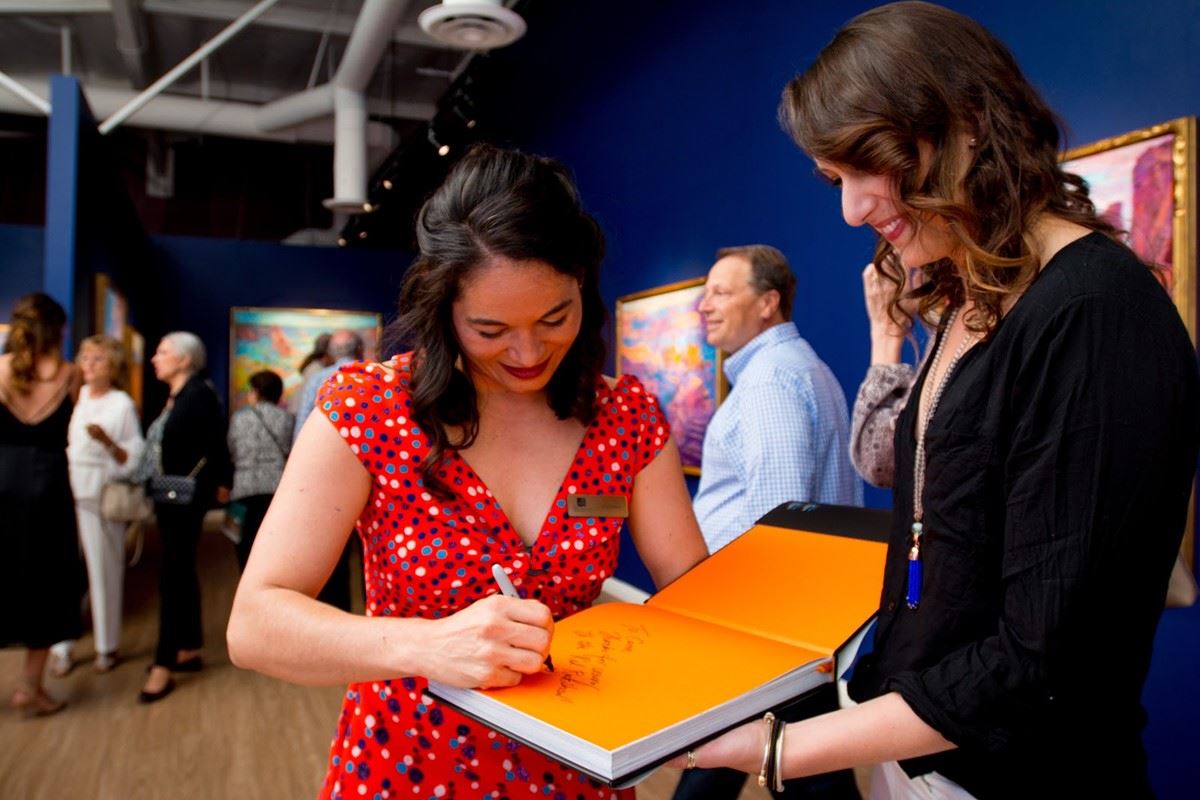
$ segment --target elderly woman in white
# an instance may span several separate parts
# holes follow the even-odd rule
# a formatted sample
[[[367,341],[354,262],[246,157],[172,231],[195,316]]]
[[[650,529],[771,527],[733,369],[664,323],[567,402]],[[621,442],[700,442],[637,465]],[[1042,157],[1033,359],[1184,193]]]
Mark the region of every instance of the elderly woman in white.
[[[139,463],[144,445],[137,413],[131,397],[115,385],[124,360],[123,348],[109,336],[96,335],[82,341],[77,359],[84,383],[70,422],[67,449],[72,491],[75,499],[79,536],[87,565],[96,652],[94,667],[97,672],[107,672],[117,664],[121,627],[124,568],[124,523],[105,520],[100,516],[100,497],[103,486],[110,480],[126,477]],[[60,643],[52,649],[52,671],[63,672],[70,667],[70,643]]]

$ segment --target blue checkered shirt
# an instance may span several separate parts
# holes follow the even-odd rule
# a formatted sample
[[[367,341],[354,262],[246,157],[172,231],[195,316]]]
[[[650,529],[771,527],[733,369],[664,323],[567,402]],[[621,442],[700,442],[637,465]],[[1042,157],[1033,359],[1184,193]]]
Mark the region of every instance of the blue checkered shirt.
[[[789,321],[761,333],[724,361],[724,371],[733,389],[709,422],[704,441],[700,485],[693,507],[711,553],[719,549],[750,528],[758,518],[784,501],[800,501],[861,506],[863,487],[854,471],[848,455],[849,421],[845,396],[836,378]]]

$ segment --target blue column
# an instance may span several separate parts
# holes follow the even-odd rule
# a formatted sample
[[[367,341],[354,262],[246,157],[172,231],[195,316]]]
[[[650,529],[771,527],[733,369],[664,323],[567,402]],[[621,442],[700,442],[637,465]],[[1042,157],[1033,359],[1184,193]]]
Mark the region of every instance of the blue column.
[[[56,75],[51,78],[50,100],[52,109],[48,126],[48,141],[43,290],[60,303],[67,312],[69,330],[75,319],[77,236],[81,128],[84,105],[78,81],[74,78]],[[71,357],[72,337],[68,335],[64,344],[64,355]]]

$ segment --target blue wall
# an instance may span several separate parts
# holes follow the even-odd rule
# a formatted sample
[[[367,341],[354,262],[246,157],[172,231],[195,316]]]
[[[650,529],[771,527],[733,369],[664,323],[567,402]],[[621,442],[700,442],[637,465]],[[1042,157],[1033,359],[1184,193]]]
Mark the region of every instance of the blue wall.
[[[499,121],[506,142],[561,158],[574,170],[586,204],[601,219],[611,247],[602,288],[610,306],[622,294],[705,273],[717,247],[754,241],[773,243],[788,255],[799,278],[796,322],[852,396],[868,364],[868,343],[859,272],[872,253],[872,236],[841,223],[837,195],[811,176],[812,166],[780,129],[775,116],[779,95],[788,79],[808,65],[841,24],[874,2],[803,3],[771,0],[740,4],[707,0],[685,3],[540,2],[530,10],[530,31],[523,41],[492,56],[497,85],[509,88],[491,102],[489,125]],[[1182,116],[1200,114],[1200,14],[1194,0],[1161,0],[1152,4],[1112,0],[1083,3],[1060,0],[965,0],[946,4],[979,20],[1008,44],[1027,74],[1067,122],[1071,143],[1080,144]],[[1166,612],[1145,697],[1152,720],[1146,734],[1156,789],[1161,797],[1195,797],[1200,791],[1200,759],[1195,758],[1196,724],[1200,717],[1200,608]],[[624,557],[620,576],[646,585],[645,572]],[[889,506],[889,494],[872,490],[868,504]]]
[[[12,225],[0,225],[0,323],[8,324],[15,301],[23,295],[43,289],[44,228],[37,226]]]

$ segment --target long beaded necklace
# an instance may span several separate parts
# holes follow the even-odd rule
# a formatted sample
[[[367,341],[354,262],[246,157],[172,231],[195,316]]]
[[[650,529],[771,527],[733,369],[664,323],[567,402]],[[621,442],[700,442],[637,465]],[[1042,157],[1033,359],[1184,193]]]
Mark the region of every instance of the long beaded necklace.
[[[908,554],[908,577],[906,593],[906,603],[909,609],[916,610],[920,604],[923,572],[923,566],[921,549],[923,532],[923,493],[925,478],[926,458],[925,439],[929,422],[938,406],[943,392],[952,373],[975,335],[967,331],[960,342],[928,401],[924,414],[918,414],[913,484],[913,503],[912,544]],[[944,335],[938,340],[928,375],[936,374],[940,362],[944,345],[957,317],[959,309],[957,307],[950,311]]]

